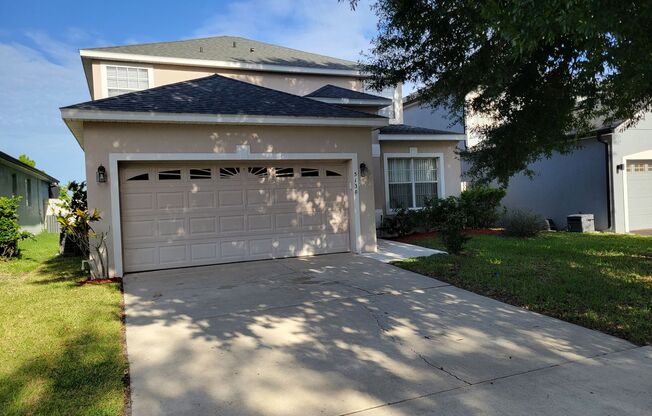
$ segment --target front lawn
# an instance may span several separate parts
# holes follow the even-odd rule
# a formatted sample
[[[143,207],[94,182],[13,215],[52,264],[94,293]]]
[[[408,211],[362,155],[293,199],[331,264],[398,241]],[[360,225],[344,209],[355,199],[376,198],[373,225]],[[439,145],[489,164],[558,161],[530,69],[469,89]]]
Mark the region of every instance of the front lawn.
[[[124,389],[123,376],[127,367],[121,344],[121,292],[118,284],[91,285],[80,286],[75,284],[85,276],[79,271],[80,258],[62,258],[57,255],[58,236],[44,233],[34,239],[21,242],[22,256],[18,259],[0,262],[0,407],[2,415],[122,415],[124,405]]]
[[[448,282],[456,286],[518,306],[621,337],[640,345],[652,343],[652,237],[604,234],[582,234],[560,232],[544,234],[534,239],[520,239],[491,235],[474,235],[465,254],[459,256],[439,255],[396,262],[397,266]],[[430,248],[443,248],[437,239],[429,238],[412,242]]]

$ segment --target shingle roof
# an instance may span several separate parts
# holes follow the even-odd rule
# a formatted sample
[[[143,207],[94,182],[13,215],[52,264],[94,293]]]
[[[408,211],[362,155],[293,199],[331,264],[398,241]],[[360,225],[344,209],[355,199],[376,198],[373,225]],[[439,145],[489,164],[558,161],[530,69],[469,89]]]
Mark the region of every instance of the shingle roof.
[[[421,135],[431,135],[454,134],[458,134],[462,137],[463,133],[432,129],[401,124],[392,124],[379,129],[379,132],[384,135],[400,134]]]
[[[12,164],[20,167],[26,170],[31,171],[34,175],[52,183],[59,183],[59,180],[36,168],[24,163],[18,159],[11,156],[6,153],[0,151],[0,160],[3,160]]]
[[[382,100],[391,101],[391,99],[384,97],[374,95],[356,91],[328,84],[306,95],[305,97],[332,98],[341,98],[361,100]]]
[[[168,42],[163,42],[84,49],[90,51],[98,51],[164,57],[222,61],[253,64],[261,64],[330,69],[355,70],[359,69],[355,62],[279,46],[239,37],[225,36],[212,37]]]
[[[383,118],[383,117],[329,104],[217,75],[213,75],[203,78],[171,84],[103,99],[68,106],[61,109],[98,110],[140,112],[212,114],[233,115],[279,116],[302,117],[349,118]]]

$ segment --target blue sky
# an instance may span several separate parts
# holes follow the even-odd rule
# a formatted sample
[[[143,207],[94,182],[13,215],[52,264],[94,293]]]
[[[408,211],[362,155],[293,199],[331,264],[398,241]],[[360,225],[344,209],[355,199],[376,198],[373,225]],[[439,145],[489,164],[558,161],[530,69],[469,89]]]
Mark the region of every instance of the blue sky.
[[[334,0],[269,0],[213,1],[195,0],[185,2],[176,0],[142,1],[137,0],[104,2],[86,1],[2,1],[0,5],[0,127],[0,150],[15,156],[25,153],[37,162],[37,167],[65,182],[72,179],[84,179],[83,153],[60,118],[59,107],[90,99],[78,53],[79,48],[183,39],[215,35],[236,35],[319,53],[356,60],[362,50],[366,50],[375,32],[376,19],[367,2],[361,2],[356,11],[351,11],[347,3]]]

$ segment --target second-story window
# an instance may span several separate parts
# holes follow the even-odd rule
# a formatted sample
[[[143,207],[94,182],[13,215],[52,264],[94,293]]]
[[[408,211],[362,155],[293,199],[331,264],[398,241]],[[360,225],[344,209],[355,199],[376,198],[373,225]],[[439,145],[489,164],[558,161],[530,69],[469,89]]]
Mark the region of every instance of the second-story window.
[[[108,97],[111,97],[130,92],[146,89],[151,87],[149,84],[149,72],[151,69],[139,67],[118,66],[112,65],[106,65],[106,73],[107,91]]]

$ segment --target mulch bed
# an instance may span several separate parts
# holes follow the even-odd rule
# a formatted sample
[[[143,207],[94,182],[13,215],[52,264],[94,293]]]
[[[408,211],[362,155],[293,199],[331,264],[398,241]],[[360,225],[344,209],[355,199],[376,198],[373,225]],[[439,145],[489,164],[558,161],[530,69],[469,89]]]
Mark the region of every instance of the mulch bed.
[[[425,232],[412,234],[408,236],[400,237],[393,239],[396,241],[407,243],[411,243],[426,239],[431,239],[437,237],[437,232],[433,231],[431,232]],[[477,235],[503,235],[503,229],[469,229],[465,230],[465,234],[470,236]]]
[[[118,278],[109,278],[107,279],[88,279],[81,281],[77,283],[79,286],[88,285],[109,284],[107,283],[120,283],[122,279]]]

